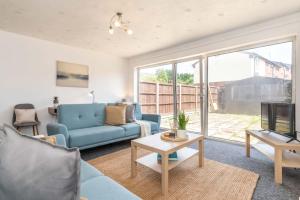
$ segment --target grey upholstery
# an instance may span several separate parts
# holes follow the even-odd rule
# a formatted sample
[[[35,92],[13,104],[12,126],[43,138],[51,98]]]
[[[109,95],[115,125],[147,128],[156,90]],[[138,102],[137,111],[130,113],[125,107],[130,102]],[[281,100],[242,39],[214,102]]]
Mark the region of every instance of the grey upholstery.
[[[5,124],[4,127],[0,127],[0,199],[15,200],[19,199],[26,200],[52,200],[56,199],[63,200],[78,200],[80,195],[80,154],[78,149],[69,149],[59,146],[52,145],[46,142],[27,136],[19,134],[15,129]]]

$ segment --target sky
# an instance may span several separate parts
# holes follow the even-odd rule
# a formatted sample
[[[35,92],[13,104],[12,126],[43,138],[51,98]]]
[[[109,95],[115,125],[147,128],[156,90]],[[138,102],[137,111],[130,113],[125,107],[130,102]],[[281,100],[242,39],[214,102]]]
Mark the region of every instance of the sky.
[[[257,48],[246,50],[244,51],[256,53],[272,61],[283,62],[283,63],[292,64],[292,42],[285,42],[287,43],[283,43],[267,46]],[[198,60],[191,60],[193,61],[188,61],[180,63],[177,64],[177,73],[194,73],[194,69],[191,65],[197,61]],[[143,69],[142,68],[141,73],[151,74],[155,74],[156,70],[159,69],[172,69],[172,65],[170,64],[168,65],[163,65],[159,67],[149,68]],[[228,74],[229,77],[231,73],[227,73],[226,69],[223,70],[220,70],[220,73],[225,73],[222,75]],[[215,57],[210,57],[210,59],[217,59],[218,56],[213,56]],[[222,54],[224,55],[218,55],[221,56],[226,56],[226,54]],[[210,74],[209,76],[211,77],[214,75]]]
[[[282,43],[280,44],[263,47],[247,50],[249,52],[253,52],[258,54],[272,61],[276,61],[285,63],[290,64],[292,64],[292,42],[288,42],[286,43]]]

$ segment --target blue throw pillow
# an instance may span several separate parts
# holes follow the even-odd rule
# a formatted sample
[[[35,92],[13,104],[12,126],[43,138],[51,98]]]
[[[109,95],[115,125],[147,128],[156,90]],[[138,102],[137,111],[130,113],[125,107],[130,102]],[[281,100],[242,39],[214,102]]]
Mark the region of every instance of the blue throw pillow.
[[[35,138],[19,134],[15,129],[7,125],[2,126],[4,127],[0,127],[0,199],[7,199],[13,200],[17,199],[28,200],[78,200],[80,196],[80,154],[78,149],[67,149],[63,147],[53,145]]]

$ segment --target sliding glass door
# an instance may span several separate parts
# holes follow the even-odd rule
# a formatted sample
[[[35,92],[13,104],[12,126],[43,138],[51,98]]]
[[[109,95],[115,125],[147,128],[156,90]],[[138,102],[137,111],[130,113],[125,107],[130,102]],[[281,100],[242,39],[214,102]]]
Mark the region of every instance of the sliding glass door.
[[[201,91],[200,89],[202,85],[200,83],[203,79],[199,77],[203,77],[202,72],[204,70],[200,70],[200,66],[201,59],[195,59],[176,63],[176,70],[177,104],[177,110],[185,113],[189,117],[189,121],[187,125],[187,130],[196,132],[200,132],[201,128],[202,113],[201,98]]]
[[[169,128],[169,119],[174,115],[173,86],[173,64],[168,64],[152,67],[139,69],[139,81],[138,85],[139,91],[139,97],[138,99],[142,109],[142,112],[146,114],[159,114],[162,116],[161,127],[164,128]]]
[[[208,136],[213,137],[241,142],[245,142],[245,129],[260,129],[260,106],[261,102],[292,102],[292,80],[293,42],[286,42],[277,44],[228,53],[214,55],[208,57],[208,88],[207,92],[208,108]]]
[[[170,128],[170,123],[177,115],[179,111],[183,111],[189,116],[190,120],[187,126],[188,130],[202,133],[209,137],[213,137],[223,139],[244,142],[245,129],[260,129],[260,103],[266,101],[279,101],[292,102],[294,93],[293,84],[293,67],[294,49],[292,40],[285,40],[287,41],[270,43],[252,48],[242,48],[236,51],[220,52],[192,59],[175,61],[170,63],[152,67],[142,68],[138,69],[139,79],[139,99],[144,113],[156,113],[162,115],[162,128]]]
[[[142,113],[154,113],[162,115],[161,126],[162,128],[169,129],[172,122],[177,116],[179,111],[185,112],[190,118],[187,128],[189,131],[201,132],[202,106],[202,81],[202,63],[201,59],[190,60],[168,64],[145,68],[140,68],[138,71],[139,75],[138,88],[139,93],[138,98],[142,108]]]

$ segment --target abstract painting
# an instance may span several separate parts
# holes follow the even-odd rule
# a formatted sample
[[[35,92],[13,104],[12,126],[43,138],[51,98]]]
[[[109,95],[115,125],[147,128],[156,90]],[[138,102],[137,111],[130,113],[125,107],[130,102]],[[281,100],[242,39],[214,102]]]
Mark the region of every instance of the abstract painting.
[[[75,87],[88,88],[89,80],[89,70],[88,66],[79,64],[68,63],[68,62],[57,61],[57,67],[56,84],[57,86],[68,87]]]

